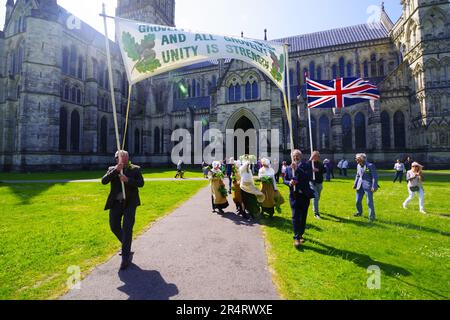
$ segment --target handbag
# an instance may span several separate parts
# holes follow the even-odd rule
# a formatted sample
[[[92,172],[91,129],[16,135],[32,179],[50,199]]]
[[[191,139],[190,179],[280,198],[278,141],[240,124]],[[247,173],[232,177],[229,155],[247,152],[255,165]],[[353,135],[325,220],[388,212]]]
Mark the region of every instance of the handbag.
[[[419,186],[412,186],[414,187],[410,187],[410,191],[413,192],[417,192],[421,189],[420,188]]]

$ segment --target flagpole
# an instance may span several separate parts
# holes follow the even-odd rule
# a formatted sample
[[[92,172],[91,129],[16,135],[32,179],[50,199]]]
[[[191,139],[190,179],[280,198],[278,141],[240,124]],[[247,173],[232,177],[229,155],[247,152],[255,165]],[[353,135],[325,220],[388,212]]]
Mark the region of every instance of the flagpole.
[[[286,69],[287,91],[287,98],[285,92],[283,93],[285,106],[288,119],[288,123],[290,131],[290,137],[291,151],[295,150],[293,135],[292,117],[291,110],[291,105],[290,84],[290,79],[289,58],[289,54],[288,50],[289,44],[285,42],[284,46],[285,56],[285,61],[286,61],[285,65]]]
[[[113,116],[115,128],[115,132],[117,145],[117,148],[119,152],[119,160],[121,157],[120,153],[121,149],[120,142],[119,132],[117,116],[116,105],[114,91],[114,85],[112,72],[112,68],[110,50],[108,32],[107,28],[106,15],[106,8],[104,2],[102,6],[103,12],[102,10],[104,22],[105,38],[108,67],[109,83],[113,112]],[[123,181],[121,182],[122,188],[123,198],[126,199],[125,186]],[[123,175],[123,168],[120,173]]]
[[[313,139],[312,132],[312,128],[311,111],[308,104],[308,84],[307,86],[308,74],[306,73],[305,72],[306,90],[306,105],[308,112],[309,131],[310,139],[311,155],[311,159],[313,174],[313,178],[314,182],[316,180],[315,169],[314,160],[312,160],[313,152],[314,152]]]

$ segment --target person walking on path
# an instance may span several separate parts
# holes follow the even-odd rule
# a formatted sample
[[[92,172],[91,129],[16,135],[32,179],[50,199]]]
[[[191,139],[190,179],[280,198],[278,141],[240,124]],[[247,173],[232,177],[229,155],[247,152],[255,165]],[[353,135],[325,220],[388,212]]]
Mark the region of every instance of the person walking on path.
[[[227,198],[227,191],[225,185],[223,181],[224,177],[223,171],[221,169],[221,163],[218,161],[213,161],[212,168],[209,172],[208,176],[210,181],[211,193],[212,206],[213,214],[217,209],[220,214],[225,214],[223,210],[229,206]]]
[[[278,191],[275,179],[275,173],[273,169],[270,165],[271,164],[269,159],[264,158],[260,160],[262,166],[258,173],[258,177],[261,181],[260,191],[265,195],[265,199],[261,206],[262,213],[267,213],[270,217],[274,216],[276,203],[275,202],[275,193]]]
[[[242,165],[239,170],[241,178],[240,186],[241,192],[242,202],[244,206],[244,210],[254,219],[260,212],[260,205],[265,201],[265,195],[261,191],[257,189],[254,183],[253,172],[252,174],[251,165],[252,163],[256,162],[256,157],[249,155],[245,155],[240,158]]]
[[[232,181],[231,177],[233,172],[234,160],[234,158],[230,158],[227,164],[226,165],[226,175],[228,179],[229,187],[228,193],[231,194],[232,192]]]
[[[404,209],[407,209],[407,206],[417,192],[419,196],[419,208],[421,213],[426,214],[424,207],[424,198],[423,179],[424,181],[422,170],[423,166],[416,162],[411,164],[412,169],[407,172],[406,179],[408,182],[408,187],[409,197],[404,201],[403,206]]]
[[[393,183],[395,183],[398,179],[400,183],[402,183],[404,172],[406,172],[405,165],[398,159],[395,165],[394,164],[394,169],[396,173],[395,177],[393,181]]]
[[[183,165],[183,161],[181,159],[178,161],[177,168],[177,172],[175,176],[175,179],[180,178],[180,179],[184,179]]]
[[[292,159],[292,165],[286,169],[286,175],[283,183],[290,188],[290,204],[292,211],[292,220],[294,235],[294,245],[297,249],[305,242],[304,235],[305,232],[307,215],[310,204],[310,200],[314,197],[314,192],[310,187],[310,183],[312,180],[312,173],[309,165],[301,162],[302,154],[300,150],[293,150],[291,155]]]
[[[105,206],[105,210],[109,210],[109,217],[110,229],[122,244],[122,262],[119,270],[124,270],[128,268],[131,263],[132,259],[131,247],[132,243],[133,228],[135,223],[135,215],[137,207],[141,205],[138,188],[144,187],[144,181],[140,167],[132,164],[129,160],[129,156],[127,151],[119,151],[115,154],[116,166],[109,167],[107,173],[103,176],[102,181],[103,185],[111,184],[110,192]],[[122,181],[125,186],[125,200],[123,196]]]
[[[314,151],[310,159],[309,164],[311,166],[310,170],[314,170],[315,174],[315,178],[310,182],[310,187],[314,191],[313,209],[316,220],[321,218],[319,208],[319,203],[321,195],[323,188],[325,165],[320,160],[320,154],[318,151]],[[329,171],[327,171],[327,178],[329,174]]]
[[[357,163],[357,172],[353,188],[356,190],[356,204],[357,212],[354,217],[358,217],[362,216],[363,211],[362,206],[362,202],[364,195],[366,195],[369,212],[369,221],[372,222],[376,219],[374,204],[373,195],[379,188],[378,183],[378,177],[376,168],[374,164],[367,162],[367,156],[364,154],[357,154],[355,159]]]

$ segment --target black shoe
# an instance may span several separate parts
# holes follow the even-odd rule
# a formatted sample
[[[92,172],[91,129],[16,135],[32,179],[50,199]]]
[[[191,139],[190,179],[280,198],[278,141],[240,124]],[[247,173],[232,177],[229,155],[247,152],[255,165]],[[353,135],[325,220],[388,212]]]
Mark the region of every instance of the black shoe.
[[[315,218],[319,220],[321,219],[321,217],[319,213],[317,213],[316,215],[315,213]]]
[[[361,213],[357,213],[353,216],[356,217],[360,217],[363,215]]]
[[[219,214],[223,215],[224,214],[226,213],[221,209],[219,209]]]

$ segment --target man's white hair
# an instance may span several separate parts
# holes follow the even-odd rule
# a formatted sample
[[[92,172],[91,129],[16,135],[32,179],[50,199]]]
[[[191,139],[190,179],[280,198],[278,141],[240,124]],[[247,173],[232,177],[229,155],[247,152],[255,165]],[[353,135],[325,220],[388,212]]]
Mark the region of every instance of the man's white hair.
[[[367,159],[367,155],[364,153],[361,153],[357,154],[355,158],[359,159],[358,158],[365,160]]]

